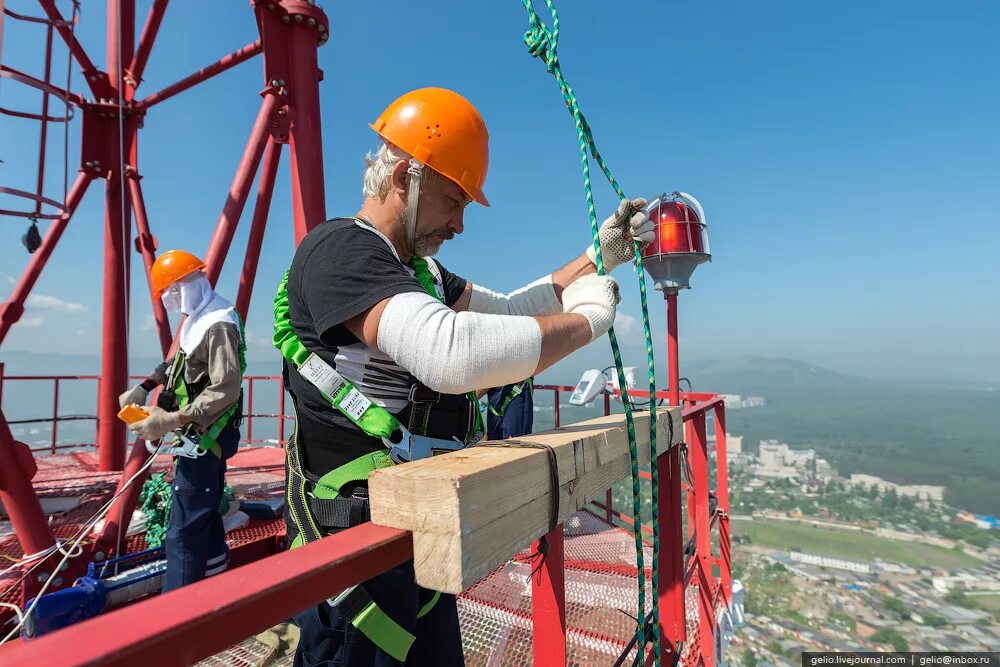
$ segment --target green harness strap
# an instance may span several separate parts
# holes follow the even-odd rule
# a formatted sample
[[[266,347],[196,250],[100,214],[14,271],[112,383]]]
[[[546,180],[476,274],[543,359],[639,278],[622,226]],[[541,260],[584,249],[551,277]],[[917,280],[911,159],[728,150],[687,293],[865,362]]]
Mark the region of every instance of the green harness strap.
[[[345,380],[332,397],[316,387],[330,403],[368,435],[379,438],[387,438],[399,430],[399,423],[396,417],[380,406],[366,399],[352,383]],[[309,351],[299,339],[291,322],[287,288],[288,272],[287,270],[279,284],[274,303],[274,313],[275,317],[273,343],[285,359],[304,375],[308,375],[311,368],[321,365],[329,367],[318,357]]]
[[[527,389],[529,393],[533,395],[533,378],[528,378],[513,386],[512,390],[503,400],[498,408],[488,403],[490,413],[500,418],[502,418],[511,403]]]
[[[186,365],[186,354],[178,348],[165,388],[175,394],[178,409],[182,409],[195,398],[190,395],[190,391],[184,376],[184,372]],[[236,401],[219,416],[209,427],[205,433],[200,435],[199,444],[200,449],[211,452],[221,459],[222,455],[221,447],[217,441],[218,437],[230,422],[239,407],[239,401]],[[244,326],[241,318],[237,312],[237,317],[240,339],[238,346],[238,355],[241,377],[246,372],[246,351]]]

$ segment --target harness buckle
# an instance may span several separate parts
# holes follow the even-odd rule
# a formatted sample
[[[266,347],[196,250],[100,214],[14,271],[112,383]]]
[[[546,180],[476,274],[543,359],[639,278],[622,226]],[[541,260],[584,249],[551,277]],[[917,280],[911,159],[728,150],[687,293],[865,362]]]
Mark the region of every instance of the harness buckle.
[[[146,441],[145,445],[148,452],[152,454],[164,454],[184,457],[186,458],[197,459],[207,454],[207,450],[202,449],[199,445],[200,441],[200,437],[196,435],[188,436],[178,430],[171,433],[174,437],[173,441],[160,445],[158,449],[153,443]]]
[[[427,387],[419,383],[414,383],[410,388],[407,400],[411,403],[421,403],[432,404],[440,402],[442,394]]]
[[[389,455],[393,462],[397,464],[421,459],[465,448],[466,444],[457,438],[450,440],[435,438],[413,434],[400,424],[399,429],[401,436],[398,443],[389,438],[382,438],[383,442],[389,449]]]

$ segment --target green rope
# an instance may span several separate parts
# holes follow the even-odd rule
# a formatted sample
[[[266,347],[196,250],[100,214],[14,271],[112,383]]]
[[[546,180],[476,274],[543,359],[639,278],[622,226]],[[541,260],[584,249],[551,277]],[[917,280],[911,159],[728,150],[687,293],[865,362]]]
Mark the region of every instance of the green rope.
[[[172,497],[172,486],[165,481],[165,473],[159,473],[149,478],[144,484],[140,493],[140,509],[147,516],[146,531],[146,543],[149,548],[154,548],[163,544],[166,533]]]
[[[165,479],[166,473],[160,473],[150,477],[144,484],[140,492],[139,499],[140,503],[139,508],[147,517],[146,528],[146,543],[148,548],[156,548],[164,543],[169,521],[169,517],[173,494],[173,488]],[[234,491],[230,486],[226,485],[223,490],[218,509],[220,516],[225,515],[234,499]]]
[[[523,38],[532,56],[541,59],[558,83],[564,101],[574,120],[579,142],[585,194],[596,257],[598,274],[605,274],[599,238],[599,227],[594,204],[590,175],[589,156],[593,158],[620,199],[626,199],[624,194],[598,150],[589,125],[580,109],[572,89],[562,74],[557,52],[559,29],[558,14],[552,0],[545,0],[552,19],[551,31],[534,10],[533,0],[522,0],[529,18],[529,29]],[[638,464],[638,454],[632,404],[628,394],[616,332],[611,328],[608,333],[620,385],[623,389],[622,398],[626,418],[630,452],[633,495],[633,525],[637,556],[638,599],[637,655],[645,656],[645,575],[641,520],[641,489]],[[643,263],[638,243],[634,242],[644,332],[646,345],[650,399],[650,415],[649,428],[651,471],[653,540],[652,557],[652,587],[655,595],[658,585],[659,534],[658,507],[658,476],[657,465],[655,379],[652,338],[649,322]],[[652,617],[654,664],[660,664],[660,628],[658,604],[652,603]]]

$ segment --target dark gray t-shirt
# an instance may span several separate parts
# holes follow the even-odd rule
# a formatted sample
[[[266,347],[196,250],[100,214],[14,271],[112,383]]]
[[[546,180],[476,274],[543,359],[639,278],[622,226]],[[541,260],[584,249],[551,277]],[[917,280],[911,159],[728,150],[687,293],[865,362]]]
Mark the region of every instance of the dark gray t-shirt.
[[[362,221],[352,218],[335,218],[315,227],[300,243],[290,267],[287,286],[291,322],[297,335],[304,345],[334,367],[369,398],[395,414],[406,408],[410,386],[416,382],[409,372],[380,351],[370,348],[347,329],[344,323],[368,310],[387,298],[406,292],[425,292],[410,267],[400,262],[389,240]],[[332,441],[322,454],[323,465],[308,465],[312,472],[319,474],[382,446],[381,442],[365,435],[322,397],[320,393],[292,367],[288,367],[289,382],[301,420],[300,431],[323,430],[323,426],[332,426],[331,435],[324,434],[323,441]],[[443,268],[432,258],[427,262],[435,279],[435,286],[446,305],[452,306],[464,292],[466,281]],[[319,457],[306,451],[306,458],[314,461]]]

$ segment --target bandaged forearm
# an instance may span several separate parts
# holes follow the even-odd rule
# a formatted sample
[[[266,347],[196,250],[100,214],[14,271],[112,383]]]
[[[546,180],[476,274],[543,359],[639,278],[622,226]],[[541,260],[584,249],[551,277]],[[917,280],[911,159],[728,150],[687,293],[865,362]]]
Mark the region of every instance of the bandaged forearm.
[[[469,307],[470,312],[489,314],[527,316],[544,315],[562,312],[562,306],[554,291],[551,274],[507,294],[502,294],[474,284]]]
[[[541,329],[533,317],[487,314],[467,312],[457,313],[427,294],[411,292],[391,297],[381,317],[378,329],[378,347],[426,386],[442,393],[455,394],[518,382],[532,375],[537,367],[541,350]]]

